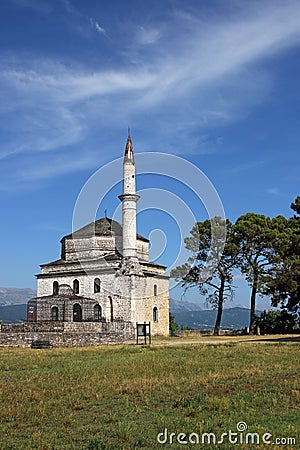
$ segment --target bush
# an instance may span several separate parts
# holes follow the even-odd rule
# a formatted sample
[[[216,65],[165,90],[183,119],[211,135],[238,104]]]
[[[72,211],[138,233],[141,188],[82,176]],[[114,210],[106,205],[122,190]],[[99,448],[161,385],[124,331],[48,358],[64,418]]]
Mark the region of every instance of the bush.
[[[260,328],[260,332],[263,334],[281,334],[294,333],[299,332],[299,320],[297,314],[290,313],[286,310],[276,310],[266,311],[266,310],[258,317],[256,317],[255,325]]]

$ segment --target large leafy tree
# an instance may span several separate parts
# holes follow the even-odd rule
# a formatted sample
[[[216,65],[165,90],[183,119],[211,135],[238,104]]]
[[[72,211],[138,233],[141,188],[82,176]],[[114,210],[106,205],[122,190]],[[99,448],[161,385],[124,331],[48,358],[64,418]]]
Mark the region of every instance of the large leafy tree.
[[[273,267],[275,251],[274,244],[279,238],[278,227],[280,220],[271,219],[263,215],[252,213],[248,213],[238,218],[234,227],[235,244],[239,247],[240,251],[238,264],[241,271],[245,276],[251,288],[250,305],[250,333],[254,333],[255,321],[255,316],[256,300],[257,294],[261,294],[265,293],[265,287],[266,279]]]
[[[273,271],[266,279],[265,290],[265,294],[271,296],[272,306],[280,306],[290,311],[297,311],[300,306],[300,197],[298,196],[293,204],[291,204],[291,208],[297,213],[289,219],[281,220],[281,227],[279,227],[280,237],[275,243],[276,254],[273,266]]]
[[[235,266],[238,253],[238,247],[233,239],[232,224],[229,220],[224,220],[219,217],[215,217],[212,219],[196,223],[190,232],[191,236],[185,238],[185,246],[192,254],[187,263],[172,270],[171,277],[175,278],[186,289],[197,286],[201,295],[205,295],[208,301],[213,307],[217,309],[217,316],[214,329],[214,334],[218,336],[222,317],[224,300],[227,296],[232,294],[232,285],[233,277],[232,273]]]

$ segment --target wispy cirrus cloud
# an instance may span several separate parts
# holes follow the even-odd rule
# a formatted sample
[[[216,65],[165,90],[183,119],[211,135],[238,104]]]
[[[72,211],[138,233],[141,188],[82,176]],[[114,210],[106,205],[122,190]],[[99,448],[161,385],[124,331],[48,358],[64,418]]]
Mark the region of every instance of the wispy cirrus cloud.
[[[100,23],[92,18],[90,18],[90,22],[92,26],[97,32],[101,34],[106,35],[106,31],[100,24]]]
[[[136,31],[136,35],[135,37],[139,45],[152,45],[156,43],[160,38],[162,34],[161,30],[157,28],[153,27],[139,26]]]
[[[281,196],[282,194],[278,188],[276,187],[271,187],[267,189],[267,193],[272,195],[275,196]]]
[[[6,0],[22,8],[28,8],[33,10],[39,13],[46,14],[52,11],[54,7],[61,6],[63,7],[65,11],[70,12],[74,12],[75,8],[71,1],[72,0]]]
[[[45,14],[49,13],[52,9],[51,4],[46,1],[42,0],[8,0],[17,6],[24,8],[28,8],[40,13]]]
[[[55,60],[38,58],[33,55],[27,58],[15,56],[2,64],[0,76],[0,90],[5,100],[0,109],[0,115],[16,114],[18,133],[5,129],[6,140],[2,157],[24,152],[52,152],[64,147],[78,144],[93,132],[96,122],[103,127],[111,130],[124,122],[142,123],[147,133],[148,119],[156,131],[156,139],[164,145],[174,133],[174,127],[182,130],[181,138],[183,144],[187,131],[192,138],[200,127],[204,130],[221,122],[230,122],[243,114],[243,108],[262,100],[271,87],[273,77],[266,68],[256,72],[256,64],[300,43],[300,5],[297,1],[277,2],[275,9],[273,1],[247,4],[247,12],[240,10],[235,14],[208,20],[177,10],[162,24],[136,25],[136,32],[124,37],[123,51],[118,50],[112,58],[111,67],[102,68],[80,64],[66,65]],[[99,22],[92,20],[91,24],[101,34],[107,33]],[[75,170],[70,163],[64,166],[65,172]],[[145,136],[145,140],[151,147],[151,139]],[[199,139],[195,136],[195,149],[199,144]]]

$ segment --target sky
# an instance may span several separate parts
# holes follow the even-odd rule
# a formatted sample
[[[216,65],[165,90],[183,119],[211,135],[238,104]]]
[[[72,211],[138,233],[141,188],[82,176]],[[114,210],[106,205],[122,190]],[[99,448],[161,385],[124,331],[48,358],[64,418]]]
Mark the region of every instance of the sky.
[[[255,212],[273,217],[278,215],[291,216],[290,204],[299,193],[300,92],[300,3],[296,0],[247,1],[239,0],[127,0],[1,0],[0,5],[0,120],[1,287],[36,287],[35,273],[39,273],[39,265],[59,258],[61,237],[71,232],[74,210],[79,194],[94,174],[123,155],[129,125],[135,153],[164,154],[178,157],[197,167],[208,179],[218,194],[227,217],[233,221],[246,212]],[[143,174],[137,178],[138,189],[152,199],[138,215],[138,231],[156,241],[152,248],[152,258],[171,269],[174,262],[173,250],[189,231],[173,211],[165,210],[168,199],[161,205],[158,191],[151,197],[151,190],[159,189],[189,207],[196,221],[207,219],[207,205],[186,192],[189,188],[187,171],[177,186],[161,170],[157,176],[143,168]],[[117,181],[99,208],[97,217],[103,217],[105,208],[109,217],[113,217],[119,203],[117,197],[121,192],[121,175],[114,174]],[[238,273],[235,280],[240,287],[235,299],[236,304],[247,304],[249,291]],[[181,297],[178,288],[172,297]]]

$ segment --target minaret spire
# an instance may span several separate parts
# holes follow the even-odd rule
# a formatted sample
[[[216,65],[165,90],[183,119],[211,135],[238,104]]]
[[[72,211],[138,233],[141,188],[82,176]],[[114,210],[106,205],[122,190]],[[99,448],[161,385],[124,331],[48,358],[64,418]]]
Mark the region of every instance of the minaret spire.
[[[130,130],[128,127],[128,135],[126,144],[124,157],[124,161],[127,160],[131,161],[134,165],[134,158],[133,147],[131,138],[130,134]]]
[[[122,252],[123,260],[122,265],[125,272],[129,275],[143,275],[138,261],[137,254],[136,231],[136,203],[140,197],[136,194],[135,171],[135,165],[132,141],[130,135],[130,129],[128,133],[123,163],[123,193],[118,197],[122,202]]]

